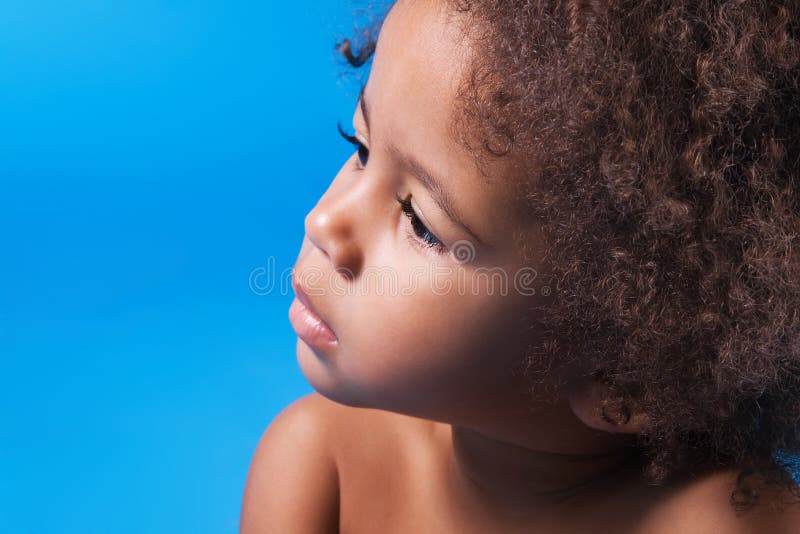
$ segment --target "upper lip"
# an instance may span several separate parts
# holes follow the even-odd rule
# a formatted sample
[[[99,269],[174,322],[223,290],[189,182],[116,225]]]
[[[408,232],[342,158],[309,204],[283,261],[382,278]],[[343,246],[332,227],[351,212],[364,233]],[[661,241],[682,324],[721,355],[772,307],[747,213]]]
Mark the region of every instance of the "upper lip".
[[[305,291],[297,278],[293,274],[291,281],[294,292],[296,296],[305,307],[314,314],[333,331],[333,330],[328,322],[317,310],[310,301],[309,297]]]

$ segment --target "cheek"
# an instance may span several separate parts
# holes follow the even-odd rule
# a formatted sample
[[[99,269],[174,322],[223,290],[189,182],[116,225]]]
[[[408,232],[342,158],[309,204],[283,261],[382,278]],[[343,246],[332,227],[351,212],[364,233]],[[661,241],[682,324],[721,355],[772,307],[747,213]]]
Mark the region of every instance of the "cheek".
[[[473,396],[495,384],[502,383],[510,364],[520,357],[520,329],[512,309],[516,304],[511,296],[463,294],[454,285],[448,292],[421,282],[411,294],[383,295],[365,295],[359,299],[361,304],[352,310],[348,323],[349,343],[337,363],[338,369],[371,404],[387,409],[423,414],[435,402],[456,402],[468,395]]]

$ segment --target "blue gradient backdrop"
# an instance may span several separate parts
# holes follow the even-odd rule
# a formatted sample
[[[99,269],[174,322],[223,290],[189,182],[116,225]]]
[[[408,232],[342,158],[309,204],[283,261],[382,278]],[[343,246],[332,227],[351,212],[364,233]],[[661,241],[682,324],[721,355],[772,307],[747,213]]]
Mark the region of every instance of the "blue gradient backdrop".
[[[311,390],[295,364],[295,337],[286,318],[290,294],[255,295],[248,286],[249,273],[274,258],[276,273],[292,265],[302,237],[302,221],[351,149],[336,136],[336,120],[349,123],[359,84],[335,58],[332,44],[352,30],[352,3],[344,0],[305,2],[142,0],[30,0],[0,2],[0,435],[0,533],[223,533],[237,530],[241,495],[250,457],[262,431],[283,406]]]

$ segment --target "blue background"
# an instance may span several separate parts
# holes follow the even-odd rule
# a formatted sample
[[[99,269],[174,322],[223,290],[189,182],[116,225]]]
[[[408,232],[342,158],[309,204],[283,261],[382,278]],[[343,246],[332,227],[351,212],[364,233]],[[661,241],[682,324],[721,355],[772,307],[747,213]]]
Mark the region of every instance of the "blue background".
[[[286,320],[291,291],[257,294],[250,289],[249,273],[274,261],[275,275],[292,266],[302,238],[302,220],[352,149],[335,133],[337,119],[349,125],[362,73],[352,73],[337,60],[332,46],[353,29],[355,4],[344,0],[304,2],[141,0],[27,0],[0,2],[0,436],[0,531],[19,533],[235,532],[248,464],[261,433],[282,407],[311,390],[295,363],[295,336]]]

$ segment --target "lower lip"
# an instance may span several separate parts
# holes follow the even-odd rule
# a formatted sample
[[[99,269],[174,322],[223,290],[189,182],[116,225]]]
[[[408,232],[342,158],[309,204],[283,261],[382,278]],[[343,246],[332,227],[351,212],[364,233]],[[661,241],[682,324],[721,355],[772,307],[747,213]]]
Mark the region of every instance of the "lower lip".
[[[311,346],[318,348],[329,348],[337,345],[338,339],[329,326],[303,304],[299,299],[295,298],[290,307],[289,312],[289,318],[292,325],[299,338]]]

